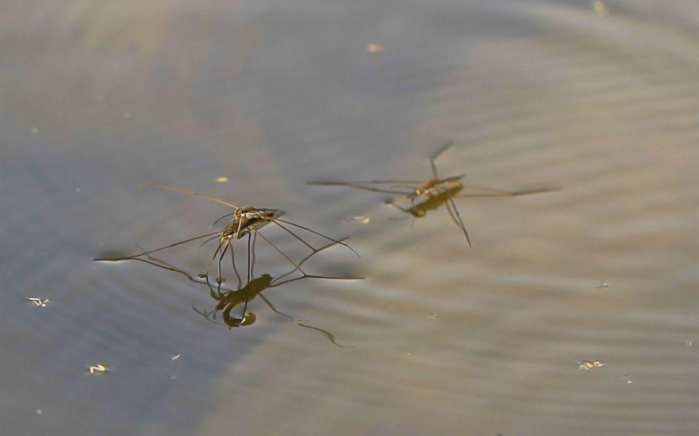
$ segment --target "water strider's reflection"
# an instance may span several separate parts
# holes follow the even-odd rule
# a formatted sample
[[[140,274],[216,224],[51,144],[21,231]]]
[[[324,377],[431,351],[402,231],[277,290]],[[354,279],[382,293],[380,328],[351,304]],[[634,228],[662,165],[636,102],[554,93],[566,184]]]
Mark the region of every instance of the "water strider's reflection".
[[[237,266],[234,242],[247,236],[247,278],[246,283],[250,284],[254,278],[254,269],[256,254],[256,244],[258,236],[278,253],[297,270],[300,266],[275,244],[261,233],[261,229],[271,223],[284,231],[311,251],[311,256],[321,251],[308,242],[296,232],[292,228],[308,233],[332,242],[331,245],[340,244],[357,255],[359,254],[344,241],[348,238],[335,239],[310,228],[282,218],[285,212],[279,209],[259,208],[251,206],[239,206],[233,203],[211,195],[173,187],[155,184],[151,184],[147,186],[205,199],[232,208],[232,211],[219,217],[213,222],[213,226],[225,221],[223,228],[219,230],[198,235],[157,248],[143,251],[139,253],[121,257],[99,258],[93,260],[103,262],[114,262],[128,260],[142,260],[155,253],[175,247],[204,239],[202,246],[216,240],[218,244],[207,266],[207,279],[208,272],[216,261],[216,280],[217,292],[222,292],[221,284],[223,280],[223,262],[227,253],[230,253],[232,271],[236,278],[238,291],[243,289],[243,280]]]
[[[459,198],[490,197],[513,197],[554,191],[559,189],[550,187],[515,191],[509,191],[474,185],[465,185],[461,182],[465,175],[459,175],[444,177],[439,176],[436,164],[436,160],[446,151],[452,147],[454,143],[450,141],[443,146],[430,156],[429,160],[433,177],[426,180],[381,180],[347,181],[314,180],[306,183],[311,185],[328,186],[341,186],[398,196],[398,200],[392,197],[385,200],[385,203],[390,205],[414,218],[421,218],[426,216],[427,212],[445,206],[452,220],[465,236],[467,244],[471,247],[471,240],[454,199]]]
[[[269,289],[276,288],[292,282],[308,279],[339,280],[358,280],[364,278],[359,276],[334,276],[310,274],[303,269],[303,265],[317,254],[343,242],[343,240],[331,242],[318,248],[295,263],[293,268],[274,277],[270,274],[262,274],[256,277],[251,277],[244,285],[234,289],[228,288],[221,283],[212,284],[207,273],[194,275],[164,260],[146,253],[146,256],[129,259],[146,263],[156,267],[177,273],[198,285],[207,287],[211,298],[216,302],[211,310],[203,310],[193,307],[196,312],[208,320],[216,323],[219,312],[223,322],[229,329],[253,325],[257,319],[257,315],[247,309],[251,302],[258,297],[274,313],[295,322],[298,326],[320,332],[326,336],[335,346],[342,347],[336,340],[334,335],[325,329],[305,323],[278,309],[263,292]],[[254,271],[254,263],[249,270]],[[239,314],[234,314],[238,307]]]

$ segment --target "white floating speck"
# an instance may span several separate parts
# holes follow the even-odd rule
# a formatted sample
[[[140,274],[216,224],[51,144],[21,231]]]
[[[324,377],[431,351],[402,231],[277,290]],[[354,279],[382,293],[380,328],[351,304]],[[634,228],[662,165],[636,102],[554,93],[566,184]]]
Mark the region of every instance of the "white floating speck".
[[[36,409],[36,413],[37,415],[41,415],[43,414],[43,410],[41,409]]]
[[[88,367],[88,371],[90,375],[103,374],[109,372],[110,370],[109,368],[100,363]]]
[[[370,223],[371,219],[369,218],[371,217],[359,215],[361,216],[353,216],[352,219],[362,224],[366,224]]]
[[[178,354],[171,356],[171,360],[173,361],[177,360],[181,357],[181,353],[178,353]]]
[[[607,288],[609,287],[609,283],[607,282],[602,282],[596,287],[599,288]]]
[[[50,301],[48,298],[44,299],[37,297],[29,297],[25,299],[30,302],[36,307],[46,308],[48,305]]]
[[[578,364],[578,368],[582,370],[586,370],[588,371],[594,368],[600,368],[605,366],[605,364],[600,361],[594,360],[596,361],[579,361]]]
[[[218,183],[227,183],[228,181],[228,177],[222,176],[220,177],[218,177],[214,180]]]
[[[39,133],[39,129],[36,127],[32,127],[31,129],[31,133],[34,134],[35,134]]]

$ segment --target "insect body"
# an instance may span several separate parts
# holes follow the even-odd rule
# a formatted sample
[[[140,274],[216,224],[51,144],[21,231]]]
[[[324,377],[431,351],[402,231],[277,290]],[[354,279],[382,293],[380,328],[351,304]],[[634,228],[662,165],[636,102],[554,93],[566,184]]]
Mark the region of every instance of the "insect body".
[[[421,191],[416,196],[411,197],[412,203],[410,207],[405,209],[398,207],[405,212],[410,214],[417,218],[424,217],[428,211],[437,209],[444,205],[448,204],[449,200],[455,197],[463,188],[462,183],[457,181],[448,181]]]
[[[161,247],[141,252],[130,256],[94,259],[98,261],[117,261],[138,259],[160,251],[206,238],[204,244],[217,239],[218,244],[210,260],[210,264],[217,260],[217,285],[219,289],[223,280],[222,263],[227,253],[230,252],[232,268],[238,283],[238,288],[242,287],[242,279],[236,264],[234,242],[247,236],[247,282],[254,278],[255,250],[257,235],[293,265],[297,266],[289,256],[280,249],[271,241],[259,232],[264,227],[271,223],[284,231],[316,254],[317,249],[290,228],[296,228],[344,246],[357,254],[350,246],[341,240],[337,240],[302,225],[283,219],[284,212],[278,209],[260,208],[252,206],[246,206],[240,207],[228,201],[202,193],[160,185],[150,185],[157,188],[196,197],[201,197],[228,207],[232,208],[231,212],[220,217],[214,222],[214,226],[225,219],[225,224],[221,230],[199,235]]]
[[[378,180],[356,181],[334,181],[318,180],[306,182],[311,185],[332,186],[342,186],[374,192],[389,194],[407,199],[409,203],[409,207],[402,207],[392,198],[385,202],[416,218],[421,218],[427,215],[427,212],[445,206],[452,220],[465,236],[467,244],[471,246],[470,237],[454,200],[455,198],[476,197],[493,197],[518,196],[552,191],[556,188],[550,188],[515,191],[507,191],[491,188],[472,185],[463,185],[462,180],[466,175],[459,175],[441,178],[438,174],[435,160],[452,146],[454,142],[448,142],[429,158],[432,173],[432,177],[426,180]],[[469,188],[469,193],[461,193],[465,188]]]

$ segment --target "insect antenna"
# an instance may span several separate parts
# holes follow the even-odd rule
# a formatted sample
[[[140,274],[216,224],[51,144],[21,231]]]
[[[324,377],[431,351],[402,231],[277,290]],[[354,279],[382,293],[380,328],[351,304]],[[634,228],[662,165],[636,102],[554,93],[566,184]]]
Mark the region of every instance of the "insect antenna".
[[[177,188],[169,186],[156,183],[148,183],[144,186],[151,187],[157,189],[174,192],[189,196],[196,197],[204,198],[209,200],[235,209],[240,209],[237,205],[227,201],[211,195],[193,191],[181,188]]]

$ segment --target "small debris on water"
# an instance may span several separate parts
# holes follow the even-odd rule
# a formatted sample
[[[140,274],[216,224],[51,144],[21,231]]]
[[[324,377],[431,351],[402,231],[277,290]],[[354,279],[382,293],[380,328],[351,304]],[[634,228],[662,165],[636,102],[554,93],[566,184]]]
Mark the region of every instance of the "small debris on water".
[[[604,1],[600,0],[597,0],[592,2],[592,8],[596,15],[600,17],[608,16],[609,12],[609,11],[608,7]]]
[[[370,223],[371,220],[370,217],[366,216],[358,215],[360,216],[353,216],[352,218],[353,220],[362,224],[366,224]]]
[[[222,176],[220,177],[218,177],[214,180],[218,183],[227,183],[228,181],[228,177]]]
[[[384,46],[379,44],[371,43],[367,45],[367,52],[371,54],[379,54],[383,52],[384,50]]]
[[[605,364],[600,361],[596,360],[592,361],[579,361],[578,364],[579,369],[588,371],[594,368],[600,368],[605,366]]]
[[[88,370],[89,374],[93,375],[102,374],[106,373],[110,371],[110,369],[104,365],[100,363],[88,367]]]
[[[34,134],[35,134],[39,133],[39,129],[36,127],[32,127],[31,129],[31,133]]]
[[[432,313],[427,316],[427,318],[430,320],[436,320],[438,319],[438,315],[436,313]]]
[[[607,288],[609,287],[609,283],[607,282],[602,282],[596,287],[599,288]]]
[[[41,409],[36,409],[36,413],[37,415],[41,415],[43,414],[43,410]]]
[[[44,299],[37,297],[28,297],[26,300],[30,302],[35,306],[37,307],[46,308],[50,302],[49,298]]]
[[[686,346],[692,348],[694,344],[693,340],[686,340],[685,343]]]
[[[171,356],[171,360],[174,361],[178,360],[181,356],[181,353],[178,353],[178,354]]]

